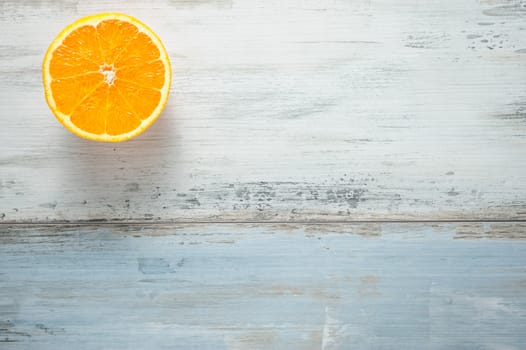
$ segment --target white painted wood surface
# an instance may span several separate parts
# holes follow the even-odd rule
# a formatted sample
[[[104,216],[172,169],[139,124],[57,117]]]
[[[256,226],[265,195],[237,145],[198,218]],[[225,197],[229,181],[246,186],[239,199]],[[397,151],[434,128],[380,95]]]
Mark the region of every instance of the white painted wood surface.
[[[497,223],[482,225],[447,224],[263,225],[96,226],[0,228],[0,348],[8,350],[29,349],[285,349],[290,350],[329,349],[526,349],[526,240],[525,224],[504,225]]]
[[[526,219],[526,2],[518,0],[451,0],[437,1],[309,0],[185,0],[143,1],[2,0],[0,7],[0,220],[4,222],[35,222],[93,220],[238,221],[307,221],[495,219]],[[63,27],[80,16],[110,10],[125,12],[147,22],[163,39],[175,68],[172,95],[166,110],[155,126],[137,139],[121,144],[99,144],[76,138],[58,124],[45,104],[41,81],[41,62],[48,44]]]

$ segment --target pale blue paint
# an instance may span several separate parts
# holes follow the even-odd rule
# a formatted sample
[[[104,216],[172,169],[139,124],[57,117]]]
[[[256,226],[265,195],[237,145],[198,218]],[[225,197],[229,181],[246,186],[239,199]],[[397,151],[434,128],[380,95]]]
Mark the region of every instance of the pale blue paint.
[[[305,232],[301,227],[281,229],[271,226],[205,226],[132,228],[126,227],[89,227],[54,229],[11,229],[0,236],[0,338],[20,341],[15,343],[0,343],[2,349],[103,349],[424,349],[521,349],[526,347],[526,241],[453,239],[454,224],[435,228],[416,224],[411,226],[382,225],[382,236],[369,237],[333,232]],[[324,326],[334,341],[322,343]]]

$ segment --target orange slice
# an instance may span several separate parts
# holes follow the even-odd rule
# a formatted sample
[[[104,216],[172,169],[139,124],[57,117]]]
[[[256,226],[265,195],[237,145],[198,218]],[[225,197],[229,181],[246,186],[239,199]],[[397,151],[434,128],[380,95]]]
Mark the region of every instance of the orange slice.
[[[167,102],[171,81],[171,68],[168,56],[162,43],[155,33],[138,20],[127,15],[115,13],[105,13],[82,18],[68,26],[58,35],[47,50],[43,64],[43,81],[47,103],[58,120],[71,132],[81,137],[92,140],[111,142],[125,141],[142,133],[159,117]]]

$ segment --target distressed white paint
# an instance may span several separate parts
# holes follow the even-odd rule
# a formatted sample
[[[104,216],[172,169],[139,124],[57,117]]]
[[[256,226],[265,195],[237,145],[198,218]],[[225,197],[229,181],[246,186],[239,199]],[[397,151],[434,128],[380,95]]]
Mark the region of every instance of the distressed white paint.
[[[100,220],[237,221],[257,220],[268,221],[390,219],[526,219],[526,10],[524,1],[507,0],[387,1],[213,0],[105,1],[5,0],[0,3],[1,46],[0,57],[0,218],[3,222]],[[174,81],[168,108],[154,127],[139,138],[123,144],[98,144],[73,137],[57,123],[44,102],[40,71],[44,51],[60,29],[80,16],[110,10],[125,12],[146,22],[161,36],[173,61]]]
[[[325,321],[323,326],[322,339],[321,350],[339,349],[349,345],[347,344],[343,344],[342,339],[345,339],[345,332],[349,325],[343,325],[337,320],[333,318],[329,315],[329,308],[328,305],[325,309]]]
[[[468,227],[461,224],[259,225],[216,225],[154,225],[25,227],[0,226],[0,348],[9,350],[73,348],[78,349],[265,349],[303,350],[372,349],[526,349],[526,270],[526,225],[518,224],[504,228],[502,223]]]

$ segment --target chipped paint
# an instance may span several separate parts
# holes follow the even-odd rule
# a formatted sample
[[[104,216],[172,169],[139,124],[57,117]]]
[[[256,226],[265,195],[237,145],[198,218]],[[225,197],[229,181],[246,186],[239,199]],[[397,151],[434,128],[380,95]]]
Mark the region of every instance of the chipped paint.
[[[122,11],[122,5],[111,1],[7,0],[0,2],[0,22],[4,30],[0,50],[0,115],[2,147],[0,154],[0,348],[157,349],[257,349],[318,350],[395,348],[406,349],[524,349],[526,237],[525,88],[525,3],[513,0],[445,1],[301,1],[164,0],[127,2],[126,11],[150,24],[162,38],[176,63],[173,96],[162,117],[147,133],[127,143],[112,145],[90,143],[68,134],[45,111],[39,76],[42,49],[68,21],[94,11]]]
[[[489,344],[520,347],[526,340],[521,331],[526,325],[523,301],[526,257],[526,239],[505,239],[488,235],[483,239],[457,239],[456,232],[470,229],[467,223],[420,224],[381,224],[382,236],[374,238],[353,233],[360,224],[327,226],[327,232],[309,233],[306,229],[315,225],[194,224],[190,225],[102,225],[31,227],[0,227],[0,339],[14,349],[72,347],[80,349],[104,348],[110,338],[116,349],[135,347],[162,348],[176,344],[183,349],[331,349],[364,348],[395,344],[406,349],[419,349],[423,347],[458,348],[466,344],[481,348]],[[499,225],[499,231],[513,231],[524,227]],[[493,224],[484,224],[482,229],[490,231]]]
[[[526,219],[526,190],[524,100],[526,73],[524,66],[524,4],[520,1],[440,1],[423,5],[414,0],[399,2],[341,1],[286,1],[158,0],[153,7],[142,0],[127,4],[127,12],[153,24],[176,62],[172,104],[168,104],[162,118],[139,139],[116,145],[88,143],[64,133],[43,104],[39,71],[41,56],[35,47],[44,47],[69,20],[93,11],[94,1],[2,1],[0,21],[4,30],[0,52],[2,88],[0,111],[5,127],[0,128],[0,139],[4,140],[0,157],[0,222],[107,221],[300,221]],[[99,11],[123,10],[114,2],[95,3]],[[386,32],[385,23],[395,24]]]

